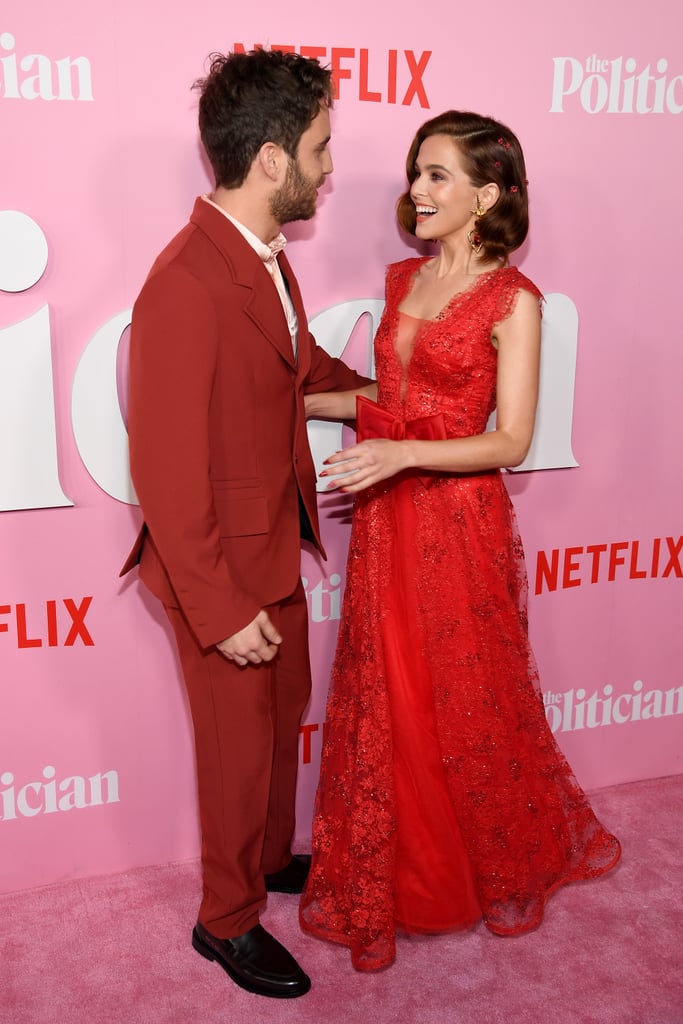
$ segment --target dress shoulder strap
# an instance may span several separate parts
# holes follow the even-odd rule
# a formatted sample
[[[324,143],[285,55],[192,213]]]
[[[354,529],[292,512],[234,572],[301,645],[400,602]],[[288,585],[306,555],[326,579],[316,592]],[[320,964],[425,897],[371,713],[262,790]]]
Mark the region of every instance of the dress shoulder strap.
[[[495,316],[496,323],[508,318],[513,311],[518,294],[522,290],[528,291],[539,300],[539,304],[543,302],[543,295],[536,285],[516,267],[511,266],[503,268],[494,275],[494,281],[496,285]]]
[[[405,291],[409,281],[416,271],[421,263],[425,262],[426,257],[413,257],[387,265],[385,284],[385,291],[387,300],[397,292],[402,295]]]

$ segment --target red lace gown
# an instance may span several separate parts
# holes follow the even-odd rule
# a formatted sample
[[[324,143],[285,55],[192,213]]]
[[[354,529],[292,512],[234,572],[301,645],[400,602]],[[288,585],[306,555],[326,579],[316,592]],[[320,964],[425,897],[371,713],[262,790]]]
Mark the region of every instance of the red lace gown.
[[[342,617],[327,709],[327,725],[314,822],[312,867],[299,912],[303,929],[313,935],[349,946],[355,968],[368,971],[389,965],[395,957],[395,932],[430,933],[470,927],[481,918],[498,935],[518,935],[539,925],[549,893],[567,882],[596,877],[618,863],[620,843],[600,825],[547,725],[535,664],[528,640],[524,555],[508,494],[498,471],[470,474],[403,473],[356,496]],[[375,339],[379,405],[393,422],[387,436],[409,435],[416,422],[435,417],[449,438],[483,433],[495,403],[497,352],[490,339],[495,324],[509,317],[521,288],[541,298],[537,288],[514,267],[482,274],[470,289],[455,296],[434,321],[412,321],[398,310],[421,260],[410,259],[388,267],[385,312]]]

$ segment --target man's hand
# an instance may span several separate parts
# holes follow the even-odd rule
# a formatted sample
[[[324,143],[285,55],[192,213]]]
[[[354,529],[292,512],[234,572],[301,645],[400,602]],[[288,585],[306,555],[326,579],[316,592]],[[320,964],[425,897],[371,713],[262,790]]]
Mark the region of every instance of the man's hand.
[[[216,645],[218,650],[229,660],[234,661],[237,665],[258,664],[272,660],[275,656],[282,638],[274,626],[265,610],[261,610],[252,622],[236,633]]]

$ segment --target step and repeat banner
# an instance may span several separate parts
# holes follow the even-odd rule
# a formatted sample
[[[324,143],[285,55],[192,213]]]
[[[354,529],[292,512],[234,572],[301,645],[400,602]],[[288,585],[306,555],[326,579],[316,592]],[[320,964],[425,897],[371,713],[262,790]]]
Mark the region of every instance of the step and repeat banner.
[[[371,369],[371,338],[382,309],[384,266],[416,252],[393,220],[409,144],[420,123],[448,108],[471,109],[505,120],[523,141],[530,180],[532,228],[517,262],[547,295],[540,409],[535,444],[521,471],[506,475],[525,541],[530,584],[530,621],[550,726],[586,788],[681,772],[683,708],[683,500],[679,238],[683,229],[679,182],[683,145],[683,15],[664,0],[629,7],[612,0],[549,6],[541,0],[468,9],[439,0],[418,11],[408,0],[394,0],[390,12],[353,0],[333,10],[308,2],[245,4],[68,0],[5,0],[0,18],[0,892],[199,855],[191,727],[173,644],[162,610],[136,579],[117,576],[141,520],[128,474],[125,393],[130,308],[157,252],[186,221],[196,196],[212,188],[196,129],[194,81],[205,72],[209,53],[264,45],[317,57],[334,69],[337,97],[332,117],[334,167],[314,221],[286,229],[312,327],[320,343],[364,373]],[[307,843],[323,733],[326,690],[343,594],[350,513],[348,500],[319,496],[327,563],[305,550],[301,568],[310,608],[314,695],[302,728],[297,840]],[[311,442],[318,462],[345,441],[340,426],[312,423]]]

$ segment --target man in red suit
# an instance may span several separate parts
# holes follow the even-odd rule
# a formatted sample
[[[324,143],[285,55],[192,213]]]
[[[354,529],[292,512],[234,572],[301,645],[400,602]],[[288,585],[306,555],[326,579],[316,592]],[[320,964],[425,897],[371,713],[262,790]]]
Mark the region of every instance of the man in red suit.
[[[304,394],[329,390],[362,389],[368,382],[320,349],[309,332],[297,281],[282,250],[281,225],[314,216],[318,189],[333,168],[329,152],[331,75],[315,61],[279,51],[217,56],[201,86],[199,130],[217,182],[213,194],[197,199],[189,223],[157,258],[134,308],[131,339],[129,421],[131,470],[145,522],[123,572],[140,562],[140,577],[164,605],[175,632],[194,725],[202,844],[203,896],[192,939],[197,952],[219,963],[237,984],[259,994],[291,998],[308,992],[310,981],[291,954],[258,923],[267,891],[301,892],[308,868],[307,859],[292,857],[299,724],[310,694],[306,603],[300,577],[300,543],[303,535],[323,553],[319,534],[314,471],[306,433]]]

